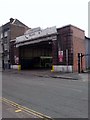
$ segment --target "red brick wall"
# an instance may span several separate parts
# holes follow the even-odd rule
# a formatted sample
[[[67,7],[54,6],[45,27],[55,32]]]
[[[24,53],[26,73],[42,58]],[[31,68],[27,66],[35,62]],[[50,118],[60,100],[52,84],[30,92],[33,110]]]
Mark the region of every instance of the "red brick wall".
[[[52,41],[52,52],[53,62],[52,60],[53,63],[51,64],[56,65],[58,62],[58,51],[57,44],[57,40],[53,40],[55,41]]]
[[[19,26],[11,24],[11,29],[10,27],[11,31],[10,33],[11,35],[11,40],[14,39],[19,36],[23,35],[26,30],[24,27]]]
[[[10,55],[10,60],[11,64],[15,64],[15,56],[19,57],[19,48],[16,48],[14,44],[15,44],[15,41],[12,41],[10,44],[10,52],[11,50]]]
[[[73,70],[74,72],[78,72],[78,53],[86,54],[85,53],[85,35],[84,31],[72,26],[71,28],[73,31]],[[85,58],[84,56],[82,61],[83,65],[83,69],[84,71],[86,67]]]
[[[73,64],[73,60],[72,57],[73,59],[72,50],[72,46],[73,48],[72,43],[72,31],[70,27],[70,25],[63,27],[58,29],[58,38],[57,36],[58,40],[58,44],[61,51],[63,51],[63,62],[60,62],[58,61],[59,66],[60,65],[66,65],[67,64],[66,59],[66,49],[68,49],[68,65],[72,65]]]
[[[26,26],[25,28],[21,26],[16,26],[18,25],[11,24],[10,29],[10,38],[11,36],[10,40],[12,40],[19,36],[23,35],[24,33],[28,28],[26,30]],[[18,58],[19,56],[19,52],[18,48],[14,48],[14,42],[11,42],[10,47],[10,56],[11,64],[15,64],[14,58],[15,54]]]

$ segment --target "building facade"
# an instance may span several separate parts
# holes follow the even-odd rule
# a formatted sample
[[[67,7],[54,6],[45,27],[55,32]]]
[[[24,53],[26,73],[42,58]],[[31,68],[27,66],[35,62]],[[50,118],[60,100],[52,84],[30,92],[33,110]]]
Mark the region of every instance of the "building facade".
[[[55,69],[59,71],[59,70],[64,71],[68,71],[77,72],[78,70],[78,53],[85,54],[85,35],[84,31],[72,25],[69,25],[65,26],[61,28],[59,28],[57,29],[58,33],[58,39],[57,37],[58,45],[58,54],[60,50],[61,51],[63,55],[61,56],[62,58],[62,60],[59,60],[58,58],[58,66],[55,66]],[[83,58],[82,61],[81,69],[85,70],[86,67],[85,58]]]
[[[18,36],[25,34],[24,33],[28,28],[28,27],[18,20],[16,19],[10,18],[10,21],[9,22],[5,24],[0,27],[1,31],[0,33],[0,37],[2,45],[2,65],[3,69],[8,68],[10,67],[11,59],[13,53],[12,50],[13,52],[13,47],[12,48],[10,43],[12,41],[9,41],[17,37]],[[12,45],[13,46],[13,43]]]
[[[90,38],[86,37],[85,38],[86,50],[85,56],[86,60],[86,68],[89,69],[90,69]]]
[[[60,28],[53,27],[44,29],[43,30],[39,28],[28,30],[23,36],[17,37],[16,36],[15,43],[15,48],[16,52],[14,56],[14,66],[16,60],[17,64],[20,64],[22,69],[29,69],[32,67],[44,67],[44,69],[47,65],[49,67],[50,65],[53,66],[53,70],[55,71],[72,72],[76,72],[78,71],[78,67],[80,67],[81,70],[85,70],[86,66],[85,59],[85,57],[81,57],[83,58],[79,61],[78,54],[80,54],[84,55],[85,53],[85,34],[83,30],[72,25],[68,25]],[[78,66],[78,64],[80,61],[80,66]],[[13,39],[12,41],[14,41]],[[18,48],[18,52],[17,50]]]
[[[2,41],[0,36],[0,70],[2,70]],[[2,32],[2,28],[0,26],[0,34]]]
[[[1,47],[2,65],[3,69],[10,68],[18,68],[18,66],[21,66],[21,69],[43,68],[51,68],[53,72],[54,71],[73,72],[78,72],[78,69],[80,69],[80,71],[84,71],[88,66],[89,68],[89,56],[88,59],[85,55],[90,52],[89,49],[89,38],[85,37],[85,32],[81,29],[72,25],[69,25],[58,28],[54,27],[47,28],[45,29],[41,29],[40,27],[31,29],[21,22],[19,20],[11,18],[9,22],[5,24],[0,27],[0,37]]]
[[[16,53],[14,59],[14,64],[17,63],[15,64],[20,64],[22,69],[28,69],[40,67],[41,68],[51,67],[52,62],[54,64],[55,64],[57,59],[56,57],[57,51],[54,46],[56,45],[57,37],[57,32],[56,27],[46,28],[47,29],[42,29],[38,27],[39,28],[30,29],[30,31],[27,31],[23,36],[17,37],[15,41],[16,41],[15,43],[16,47],[15,50],[18,49],[18,53],[17,51],[15,51]],[[52,58],[53,55],[53,60]],[[16,62],[19,61],[18,63]]]

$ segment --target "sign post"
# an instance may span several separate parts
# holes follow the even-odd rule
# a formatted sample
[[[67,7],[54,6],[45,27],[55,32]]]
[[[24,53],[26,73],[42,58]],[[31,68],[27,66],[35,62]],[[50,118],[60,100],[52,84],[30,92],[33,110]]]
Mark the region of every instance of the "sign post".
[[[68,73],[68,49],[66,49],[66,59],[67,71]]]
[[[58,51],[58,54],[59,62],[63,62],[63,51]]]

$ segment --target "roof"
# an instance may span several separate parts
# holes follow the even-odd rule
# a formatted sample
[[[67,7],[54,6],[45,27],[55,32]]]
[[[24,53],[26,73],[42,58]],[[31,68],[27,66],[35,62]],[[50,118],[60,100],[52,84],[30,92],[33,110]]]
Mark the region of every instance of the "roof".
[[[16,38],[16,43],[15,41],[16,47],[17,47],[25,45],[37,43],[51,40],[56,40],[57,31],[55,26],[52,27],[44,29],[40,30],[42,29],[38,29],[36,28],[31,31],[34,31],[27,34],[17,37]]]
[[[29,28],[28,26],[27,26],[23,23],[17,19],[13,19],[13,21],[11,23],[16,25]]]
[[[68,27],[73,27],[80,30],[84,32],[84,30],[80,29],[80,28],[70,24],[63,26],[59,28],[56,29],[62,29]]]
[[[85,40],[86,39],[90,40],[90,38],[85,36]]]
[[[16,38],[16,43],[20,43],[21,42],[30,40],[35,39],[42,37],[47,36],[54,34],[57,34],[57,31],[55,26],[48,28],[41,30],[42,29],[37,29],[37,28],[32,30],[31,28],[31,32],[29,31],[31,33],[29,33],[25,35],[20,36]]]
[[[23,23],[17,19],[10,18],[10,21],[6,23],[3,25],[1,25],[5,28],[6,27],[7,29],[7,25],[9,28],[10,24],[18,25],[16,26],[26,27],[28,29],[30,28]]]

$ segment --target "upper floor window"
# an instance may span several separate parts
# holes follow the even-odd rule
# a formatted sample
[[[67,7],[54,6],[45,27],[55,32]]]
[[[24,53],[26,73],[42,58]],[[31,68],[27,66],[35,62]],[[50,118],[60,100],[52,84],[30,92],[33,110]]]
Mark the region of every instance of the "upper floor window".
[[[6,44],[4,44],[4,50],[8,50],[8,45]]]
[[[0,37],[1,37],[2,40],[3,36],[3,34],[2,32]]]
[[[8,32],[6,30],[4,33],[4,37],[7,37],[8,36]]]

